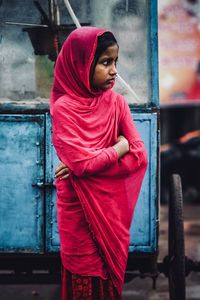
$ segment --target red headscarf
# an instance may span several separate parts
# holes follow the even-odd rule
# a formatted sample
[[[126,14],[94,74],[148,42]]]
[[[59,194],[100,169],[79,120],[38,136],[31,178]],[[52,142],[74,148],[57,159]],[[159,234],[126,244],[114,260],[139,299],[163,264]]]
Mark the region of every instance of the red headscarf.
[[[58,156],[70,169],[70,175],[69,180],[81,204],[84,214],[95,244],[98,244],[99,251],[114,284],[121,294],[127,259],[129,242],[129,231],[134,210],[147,164],[144,145],[133,123],[129,108],[123,97],[111,90],[95,92],[90,89],[90,68],[95,54],[98,36],[102,35],[106,30],[90,27],[83,27],[72,32],[65,42],[56,63],[54,83],[50,102],[53,125],[53,141]],[[117,138],[121,133],[129,140],[130,150],[124,157],[119,160],[117,154],[112,146],[116,143]],[[82,223],[76,230],[81,232]],[[75,270],[79,274],[79,264]],[[77,215],[74,213],[74,221]]]
[[[59,55],[56,63],[56,67],[54,75],[55,82],[54,83],[53,92],[51,100],[51,105],[57,100],[60,95],[67,94],[72,97],[79,101],[80,104],[86,105],[85,97],[87,100],[87,104],[91,104],[93,101],[93,97],[102,94],[102,92],[95,92],[91,90],[90,85],[90,69],[94,56],[97,44],[98,36],[102,35],[106,30],[93,27],[87,27],[87,26],[75,30],[71,33],[65,42]]]

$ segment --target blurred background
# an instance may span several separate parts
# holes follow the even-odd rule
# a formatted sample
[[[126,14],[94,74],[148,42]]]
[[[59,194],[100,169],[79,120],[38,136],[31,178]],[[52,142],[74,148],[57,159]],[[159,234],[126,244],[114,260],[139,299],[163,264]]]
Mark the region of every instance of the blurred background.
[[[196,0],[180,0],[176,1],[167,0],[159,2],[159,78],[161,113],[161,202],[167,202],[167,188],[168,176],[173,172],[178,172],[182,176],[184,197],[185,202],[198,203],[200,198],[200,187],[199,180],[200,176],[199,172],[200,168],[200,72],[200,1]]]

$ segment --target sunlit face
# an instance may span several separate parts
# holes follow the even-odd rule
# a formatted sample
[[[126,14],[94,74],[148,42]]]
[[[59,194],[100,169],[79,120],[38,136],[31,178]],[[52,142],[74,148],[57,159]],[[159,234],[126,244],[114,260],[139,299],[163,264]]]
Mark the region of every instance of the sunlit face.
[[[118,59],[118,53],[119,49],[117,44],[114,44],[106,49],[100,56],[96,64],[95,68],[93,72],[93,75],[91,79],[91,88],[96,91],[102,90],[105,91],[109,89],[114,85],[116,76],[117,74],[116,64]]]

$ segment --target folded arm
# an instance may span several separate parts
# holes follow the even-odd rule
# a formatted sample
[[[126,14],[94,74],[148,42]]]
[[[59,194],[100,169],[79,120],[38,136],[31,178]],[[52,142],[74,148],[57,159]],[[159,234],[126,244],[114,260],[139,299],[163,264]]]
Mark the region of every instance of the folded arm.
[[[59,165],[56,171],[56,177],[63,176],[63,174],[65,179],[69,171],[66,166],[73,171],[76,176],[86,176],[91,175],[98,174],[102,176],[111,176],[116,175],[121,176],[125,175],[125,176],[138,170],[138,168],[147,168],[147,154],[145,149],[144,144],[138,132],[132,119],[131,113],[129,108],[125,101],[121,103],[123,103],[123,113],[119,125],[119,131],[120,135],[116,144],[111,147],[101,149],[96,151],[96,153],[92,158],[79,161],[70,162],[70,153],[78,151],[78,149],[71,149],[67,141],[63,137],[69,128],[65,125],[67,121],[63,119],[62,113],[58,113],[59,117],[59,134],[61,138],[62,142],[62,147],[58,144],[57,150],[59,157],[63,164],[63,166]]]
[[[141,169],[147,169],[147,154],[144,143],[136,127],[134,122],[128,105],[123,98],[122,105],[122,109],[123,113],[120,121],[119,128],[119,133],[125,137],[128,141],[129,145],[129,151],[122,157],[117,161],[117,163],[107,170],[106,175],[109,176],[116,175],[121,176],[125,175],[126,176],[135,172]]]
[[[147,154],[144,143],[136,127],[132,117],[130,109],[128,105],[124,99],[123,103],[124,107],[123,111],[124,113],[121,120],[120,125],[120,134],[121,134],[128,140],[129,144],[129,152],[119,160],[119,165],[120,163],[121,168],[127,169],[128,173],[132,173],[136,171],[137,171],[138,168],[145,168],[146,170],[147,164]]]
[[[101,151],[98,155],[88,160],[83,161],[74,163],[73,165],[73,169],[70,170],[77,176],[84,176],[93,175],[106,170],[112,165],[113,165],[117,162],[120,157],[123,157],[124,154],[128,152],[129,147],[128,143],[126,139],[121,140],[116,143],[113,147],[106,148]],[[65,160],[64,154],[63,156],[61,152],[59,156],[61,160],[62,161],[57,168],[55,173],[55,177],[57,177],[61,176],[61,179],[64,179],[68,177],[69,171],[68,165],[70,164]]]
[[[106,170],[117,162],[119,158],[123,157],[129,150],[129,145],[127,139],[120,137],[119,138],[115,145],[106,148],[98,149],[87,148],[87,144],[81,139],[80,128],[75,128],[76,124],[72,120],[68,118],[64,111],[62,107],[58,107],[54,112],[53,121],[53,143],[56,149],[57,154],[63,165],[59,165],[58,169],[56,171],[56,177],[66,174],[71,170],[76,176],[84,176],[93,175],[105,170]],[[66,167],[66,165],[69,169],[69,171]],[[63,168],[66,168],[64,171]]]

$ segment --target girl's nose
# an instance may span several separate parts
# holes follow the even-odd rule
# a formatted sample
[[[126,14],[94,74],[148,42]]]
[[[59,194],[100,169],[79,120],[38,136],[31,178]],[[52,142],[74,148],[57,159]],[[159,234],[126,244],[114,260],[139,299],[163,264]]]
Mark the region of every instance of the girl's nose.
[[[117,70],[116,65],[117,64],[113,63],[110,70],[110,74],[115,75],[117,74]]]

